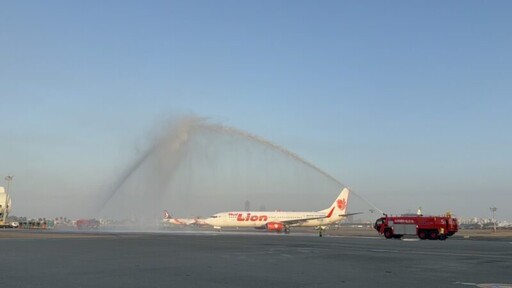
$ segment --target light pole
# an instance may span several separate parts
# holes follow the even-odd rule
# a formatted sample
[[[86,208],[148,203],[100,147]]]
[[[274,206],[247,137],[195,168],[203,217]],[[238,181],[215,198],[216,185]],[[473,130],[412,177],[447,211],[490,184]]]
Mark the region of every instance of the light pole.
[[[3,213],[3,225],[5,225],[6,221],[6,219],[9,207],[9,195],[10,183],[14,177],[9,175],[4,178],[7,182],[7,187],[5,199],[5,205]]]
[[[494,232],[496,232],[496,226],[495,213],[497,210],[498,209],[494,206],[493,206],[489,208],[492,212],[492,218],[494,226]]]

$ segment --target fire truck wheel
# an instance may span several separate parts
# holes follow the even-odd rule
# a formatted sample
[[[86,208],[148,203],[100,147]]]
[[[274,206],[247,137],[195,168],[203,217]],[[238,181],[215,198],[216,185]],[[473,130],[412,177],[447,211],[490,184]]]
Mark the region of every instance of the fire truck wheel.
[[[446,240],[447,236],[443,234],[444,235],[439,235],[439,240]]]
[[[384,234],[385,238],[390,239],[393,237],[393,233],[392,233],[391,229],[386,229],[384,232]]]
[[[422,240],[428,239],[427,238],[427,234],[424,230],[420,230],[418,233],[418,237]]]
[[[433,230],[435,231],[431,231],[429,234],[429,239],[434,240],[436,240],[438,238],[438,234],[437,231]]]

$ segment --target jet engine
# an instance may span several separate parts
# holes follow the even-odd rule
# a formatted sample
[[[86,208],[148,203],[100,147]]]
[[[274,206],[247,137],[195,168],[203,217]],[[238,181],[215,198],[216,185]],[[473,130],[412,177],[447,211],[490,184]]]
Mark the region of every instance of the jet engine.
[[[284,229],[284,225],[282,223],[278,222],[268,222],[270,223],[266,223],[266,229],[269,231],[273,231],[280,232]]]

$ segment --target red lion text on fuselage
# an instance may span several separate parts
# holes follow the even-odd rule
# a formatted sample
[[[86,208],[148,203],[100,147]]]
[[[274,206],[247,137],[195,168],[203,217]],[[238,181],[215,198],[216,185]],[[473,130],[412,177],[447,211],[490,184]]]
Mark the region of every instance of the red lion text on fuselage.
[[[245,215],[241,213],[240,212],[237,216],[237,221],[242,221],[240,222],[247,221],[255,222],[257,221],[259,222],[268,221],[268,216],[266,215],[251,215],[251,213],[246,213]]]

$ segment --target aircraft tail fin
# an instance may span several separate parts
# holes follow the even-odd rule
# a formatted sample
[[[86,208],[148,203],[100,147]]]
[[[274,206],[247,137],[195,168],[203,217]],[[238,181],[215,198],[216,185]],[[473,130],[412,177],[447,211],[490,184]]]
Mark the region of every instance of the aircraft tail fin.
[[[350,191],[348,188],[343,188],[339,195],[330,207],[319,212],[324,212],[326,213],[333,214],[336,216],[343,215],[346,213],[346,209],[348,204],[348,199]]]

